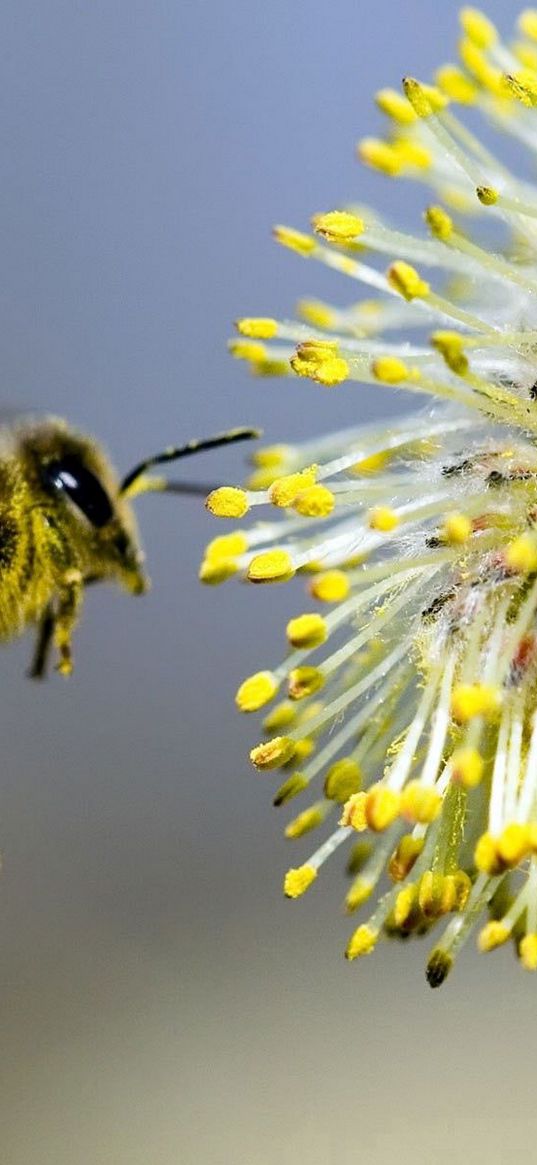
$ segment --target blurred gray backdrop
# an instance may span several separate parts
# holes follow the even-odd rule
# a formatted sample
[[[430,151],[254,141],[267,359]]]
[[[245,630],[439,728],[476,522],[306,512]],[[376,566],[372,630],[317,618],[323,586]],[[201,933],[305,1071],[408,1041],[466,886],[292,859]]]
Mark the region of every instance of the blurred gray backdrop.
[[[303,903],[286,903],[280,895],[281,873],[297,856],[281,838],[281,820],[269,805],[273,781],[252,773],[245,758],[259,725],[235,715],[232,696],[239,678],[280,658],[284,622],[303,602],[293,588],[201,590],[195,578],[202,545],[218,531],[198,500],[148,497],[138,507],[154,585],[148,598],[134,600],[104,589],[90,594],[76,644],[76,675],[35,687],[23,677],[31,646],[25,641],[2,650],[0,840],[6,866],[0,884],[0,1098],[2,1165],[342,1165],[358,1161],[498,1163],[512,1159],[536,1134],[533,1042],[537,1035],[537,982],[514,966],[508,951],[487,960],[468,952],[442,992],[431,993],[422,978],[427,945],[381,948],[374,958],[348,967],[340,956],[350,924],[337,912],[343,886],[338,862]],[[324,431],[406,403],[356,386],[327,393],[306,382],[253,381],[224,352],[231,319],[241,314],[287,314],[300,294],[348,296],[348,288],[270,242],[275,220],[304,227],[311,213],[353,198],[369,200],[413,227],[424,204],[424,192],[368,174],[353,161],[355,139],[381,127],[371,94],[409,71],[425,77],[454,51],[457,5],[426,0],[303,0],[62,0],[4,0],[0,17],[1,323],[2,403],[60,413],[103,438],[121,468],[164,444],[241,423],[261,424],[271,441]],[[191,466],[192,477],[236,480],[242,472],[242,448]],[[495,0],[486,8],[507,32],[514,9],[510,0]]]

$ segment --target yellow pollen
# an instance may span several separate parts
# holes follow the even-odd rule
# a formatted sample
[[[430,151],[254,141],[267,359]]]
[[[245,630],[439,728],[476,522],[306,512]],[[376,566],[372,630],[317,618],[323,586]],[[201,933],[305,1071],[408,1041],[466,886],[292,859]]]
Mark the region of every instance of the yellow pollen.
[[[290,726],[296,718],[297,711],[295,706],[291,702],[284,700],[277,704],[266,716],[263,721],[263,728],[268,733],[273,733]]]
[[[510,74],[502,76],[501,81],[506,92],[527,107],[534,107],[537,103],[537,86],[534,79],[525,72],[525,74],[516,76]]]
[[[255,767],[259,769],[270,769],[280,767],[292,759],[295,753],[295,742],[289,738],[284,736],[278,736],[266,742],[262,742],[251,750],[250,754],[250,758]]]
[[[307,299],[301,299],[297,305],[297,315],[308,323],[315,327],[329,329],[334,326],[336,318],[334,310],[328,305],[319,300]]]
[[[348,578],[344,572],[339,570],[330,570],[320,574],[312,580],[310,588],[312,596],[320,601],[329,603],[340,602],[348,597],[350,589],[350,583]]]
[[[478,9],[471,7],[464,7],[460,13],[460,22],[464,33],[479,49],[488,49],[497,41],[497,31],[491,21]]]
[[[272,550],[259,554],[252,559],[248,569],[247,576],[249,580],[256,583],[287,581],[294,576],[295,570],[291,558],[288,552],[284,550]]]
[[[238,564],[236,560],[230,557],[229,558],[217,557],[213,558],[208,556],[202,562],[199,569],[198,576],[201,582],[207,585],[218,585],[226,581],[238,572]]]
[[[411,77],[404,77],[403,82],[404,92],[418,117],[427,118],[443,110],[447,103],[446,96],[436,87],[423,84]]]
[[[284,883],[284,893],[287,898],[294,899],[300,897],[306,892],[315,880],[317,876],[317,870],[308,864],[297,868],[288,870],[285,876]]]
[[[390,88],[386,88],[377,92],[375,99],[377,105],[380,110],[388,116],[392,118],[401,125],[410,125],[415,123],[416,119],[416,115],[412,107],[406,98],[398,92]]]
[[[363,220],[354,214],[340,210],[335,210],[315,217],[314,224],[315,232],[331,242],[342,243],[350,242],[362,235],[365,229],[365,224]]]
[[[529,573],[537,570],[537,537],[533,534],[522,534],[508,545],[505,550],[505,561],[508,568],[515,571],[523,573]]]
[[[399,793],[377,782],[367,790],[365,811],[367,823],[370,829],[376,832],[384,831],[393,823],[399,814],[401,802],[401,798]]]
[[[313,752],[315,748],[315,740],[311,737],[303,737],[303,738],[295,742],[295,750],[293,756],[293,763],[300,763],[308,758]]]
[[[448,367],[457,375],[465,376],[468,371],[468,360],[464,352],[464,337],[458,333],[453,331],[437,331],[431,335],[431,342],[434,348],[440,353]]]
[[[372,372],[376,379],[387,384],[391,384],[396,385],[411,378],[411,370],[405,362],[396,357],[388,356],[379,357],[373,361],[371,366]]]
[[[324,780],[324,792],[327,799],[343,804],[348,801],[351,796],[360,790],[361,780],[361,774],[359,766],[356,761],[349,757],[338,759],[329,769]]]
[[[372,883],[359,875],[355,880],[345,896],[345,906],[347,913],[352,913],[359,909],[367,900],[371,895],[373,888]]]
[[[481,755],[475,748],[468,747],[459,749],[453,754],[452,761],[452,779],[456,782],[467,788],[474,788],[479,784],[482,779],[484,770],[484,761]]]
[[[358,155],[361,161],[372,168],[380,171],[388,176],[395,177],[400,173],[403,167],[403,158],[393,146],[379,139],[368,137],[361,140],[358,146]]]
[[[418,906],[426,918],[438,918],[454,909],[456,905],[456,886],[453,878],[428,869],[419,880],[418,889]]]
[[[254,339],[270,339],[276,336],[278,331],[278,324],[275,319],[267,317],[247,317],[237,320],[235,325],[240,335]]]
[[[481,204],[485,206],[491,206],[496,204],[499,197],[499,193],[495,188],[488,186],[478,186],[476,189],[476,195]]]
[[[399,519],[394,510],[387,506],[378,506],[369,511],[367,518],[368,524],[371,529],[384,533],[388,533],[396,529],[399,524]]]
[[[269,489],[269,498],[273,505],[280,508],[290,507],[299,493],[314,484],[317,476],[317,466],[313,465],[295,473],[278,478]]]
[[[329,387],[340,383],[347,379],[349,372],[349,367],[346,361],[338,355],[338,346],[337,341],[321,340],[309,340],[298,345],[295,355],[290,359],[290,364],[296,375],[309,378]]]
[[[419,823],[430,823],[438,816],[442,805],[442,798],[435,788],[423,786],[419,780],[411,780],[404,788],[401,795],[401,813],[408,821]]]
[[[490,920],[480,931],[478,937],[478,947],[481,952],[489,952],[508,941],[511,934],[511,929],[501,921]]]
[[[287,637],[292,646],[299,648],[314,648],[325,642],[328,633],[325,619],[318,613],[309,613],[295,617],[288,622],[286,630]]]
[[[441,536],[449,545],[461,545],[467,542],[472,533],[472,524],[469,518],[463,513],[452,513],[447,516],[442,527]]]
[[[324,485],[319,483],[308,487],[300,491],[296,496],[293,503],[293,507],[297,513],[306,518],[321,518],[328,517],[333,511],[335,504],[335,499],[334,495],[330,489]]]
[[[459,684],[453,690],[451,704],[451,714],[458,723],[464,723],[477,716],[483,716],[488,719],[493,718],[501,707],[501,690],[493,685],[481,683],[473,684]]]
[[[277,791],[274,797],[273,803],[276,808],[286,804],[297,796],[307,788],[309,783],[307,778],[304,774],[297,772],[288,777],[282,784]]]
[[[368,926],[364,924],[357,928],[357,929],[350,938],[345,951],[345,957],[350,961],[362,956],[370,954],[373,950],[377,941],[378,933],[373,930]]]
[[[394,919],[396,926],[401,927],[406,924],[417,905],[418,891],[416,884],[410,883],[399,892],[396,898],[394,912]]]
[[[282,444],[262,447],[258,449],[253,453],[251,458],[252,464],[261,468],[280,468],[284,465],[290,454],[290,447]]]
[[[261,671],[244,680],[237,691],[235,699],[238,708],[243,712],[252,712],[257,711],[272,699],[278,690],[279,683],[271,671]]]
[[[234,531],[234,532],[214,538],[207,546],[205,552],[206,557],[212,561],[225,560],[230,557],[237,557],[245,553],[248,547],[248,540],[246,534],[240,531]]]
[[[454,101],[461,104],[472,104],[476,99],[476,87],[466,75],[455,65],[447,64],[437,70],[435,77],[436,82],[441,91],[449,98]]]
[[[529,971],[533,971],[537,970],[537,934],[533,933],[524,936],[521,940],[519,944],[518,952],[520,960],[524,968]]]
[[[502,871],[503,867],[497,851],[497,841],[489,832],[485,832],[479,837],[474,853],[474,862],[478,870],[483,873],[494,876]]]
[[[325,815],[320,805],[313,805],[302,812],[285,827],[284,834],[286,838],[291,840],[298,839],[319,826],[323,822]]]
[[[430,206],[425,212],[425,220],[433,236],[441,241],[447,241],[452,236],[454,229],[453,221],[447,212],[441,206]]]
[[[291,670],[288,679],[288,691],[289,697],[293,700],[301,700],[314,694],[322,688],[325,682],[325,677],[319,668],[311,666],[302,666]]]
[[[206,500],[206,507],[214,516],[224,518],[241,518],[249,511],[249,503],[246,491],[237,487],[230,487],[224,486],[212,491],[208,496]]]
[[[229,352],[237,359],[243,359],[255,363],[265,360],[267,357],[267,350],[263,344],[244,340],[232,340],[229,345]]]
[[[531,836],[527,825],[516,823],[511,823],[505,827],[497,841],[497,853],[500,860],[507,867],[514,868],[531,853]]]
[[[308,257],[312,255],[317,248],[316,240],[311,236],[297,230],[282,225],[278,225],[273,228],[273,236],[278,243],[289,249],[298,253],[303,257]]]
[[[349,826],[358,832],[362,832],[367,828],[366,809],[366,793],[362,792],[358,792],[351,795],[344,805],[340,823],[343,826]]]
[[[396,848],[390,858],[388,866],[388,872],[391,879],[395,882],[399,882],[405,880],[423,849],[424,843],[424,838],[415,838],[410,834],[405,834],[400,840]]]
[[[391,287],[402,296],[405,300],[410,301],[416,298],[427,298],[430,289],[428,283],[422,279],[416,269],[409,264],[402,260],[398,260],[389,267],[387,274],[387,278]]]

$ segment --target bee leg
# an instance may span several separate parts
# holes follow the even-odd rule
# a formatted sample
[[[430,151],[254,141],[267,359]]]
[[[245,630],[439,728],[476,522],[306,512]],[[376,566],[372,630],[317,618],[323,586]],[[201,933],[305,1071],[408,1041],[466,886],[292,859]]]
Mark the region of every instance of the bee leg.
[[[58,602],[53,633],[54,643],[59,655],[59,660],[55,668],[63,675],[68,677],[73,671],[71,646],[72,634],[77,621],[83,594],[83,580],[81,572],[76,567],[66,571],[63,576],[58,596]]]
[[[45,678],[52,644],[55,625],[55,612],[52,603],[48,603],[39,625],[37,639],[31,664],[28,673],[29,678],[36,679],[41,679]]]

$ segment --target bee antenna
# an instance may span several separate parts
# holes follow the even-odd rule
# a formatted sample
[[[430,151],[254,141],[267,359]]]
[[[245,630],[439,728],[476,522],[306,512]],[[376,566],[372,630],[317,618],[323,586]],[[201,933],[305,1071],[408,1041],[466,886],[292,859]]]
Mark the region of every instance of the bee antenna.
[[[253,428],[240,427],[200,440],[194,439],[189,441],[183,446],[168,447],[161,452],[144,460],[135,466],[125,477],[121,483],[119,491],[120,496],[143,491],[133,490],[134,483],[138,481],[148,470],[155,466],[170,463],[191,455],[247,440],[260,438],[261,431]],[[159,488],[166,489],[164,482]],[[183,492],[191,492],[187,489]]]

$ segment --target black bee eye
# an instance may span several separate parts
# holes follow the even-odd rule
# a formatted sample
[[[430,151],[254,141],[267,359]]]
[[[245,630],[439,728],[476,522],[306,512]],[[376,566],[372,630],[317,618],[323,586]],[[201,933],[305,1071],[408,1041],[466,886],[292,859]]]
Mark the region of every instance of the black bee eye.
[[[65,492],[95,528],[100,528],[109,522],[113,516],[113,512],[109,497],[96,476],[75,456],[71,455],[50,463],[44,467],[45,480],[48,485]]]

